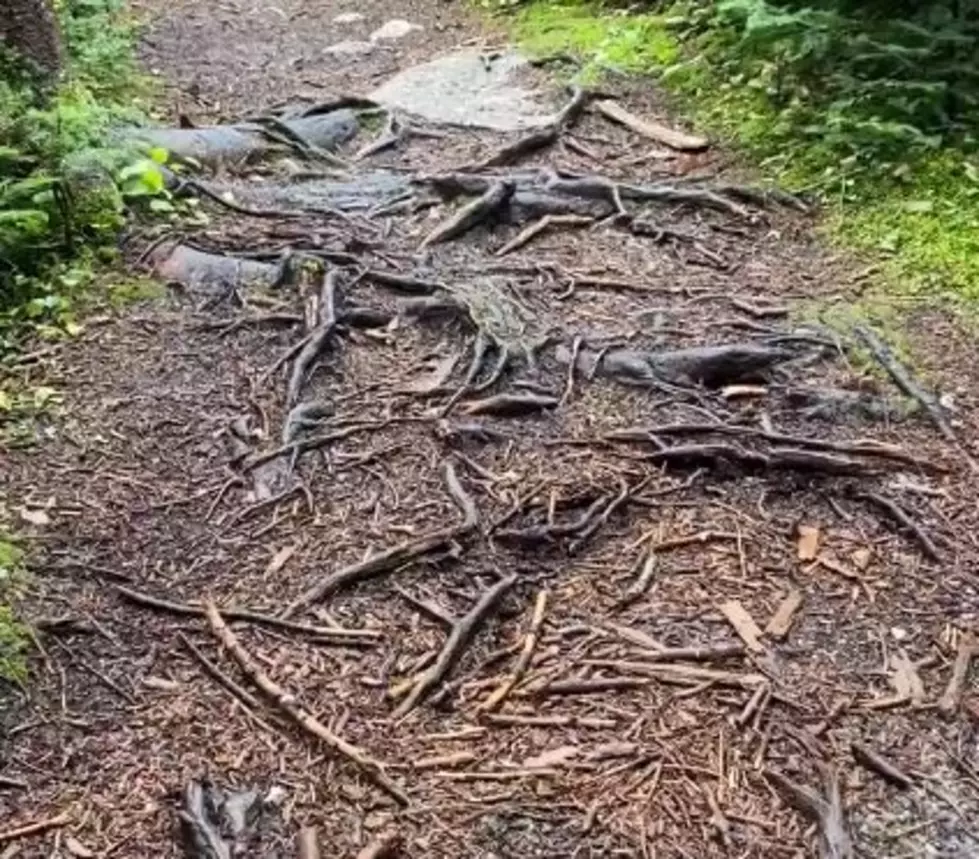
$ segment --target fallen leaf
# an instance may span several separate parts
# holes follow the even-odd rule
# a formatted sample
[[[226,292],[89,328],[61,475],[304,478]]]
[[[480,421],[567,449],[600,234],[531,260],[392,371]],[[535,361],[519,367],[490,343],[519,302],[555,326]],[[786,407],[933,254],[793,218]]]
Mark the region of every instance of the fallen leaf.
[[[561,746],[532,757],[525,760],[522,765],[525,768],[531,769],[546,768],[567,762],[578,755],[579,751],[579,747],[575,746]]]
[[[45,526],[50,524],[51,520],[46,511],[42,509],[29,509],[21,506],[18,511],[20,518],[29,524],[36,526]]]
[[[65,839],[65,847],[70,854],[81,859],[91,859],[95,856],[94,852],[90,850],[73,837],[69,835]]]
[[[293,544],[278,550],[267,566],[264,572],[265,576],[277,574],[285,565],[297,550],[298,544]]]
[[[797,528],[798,543],[797,544],[797,556],[800,561],[811,561],[816,559],[820,538],[820,531],[818,527],[799,524]]]

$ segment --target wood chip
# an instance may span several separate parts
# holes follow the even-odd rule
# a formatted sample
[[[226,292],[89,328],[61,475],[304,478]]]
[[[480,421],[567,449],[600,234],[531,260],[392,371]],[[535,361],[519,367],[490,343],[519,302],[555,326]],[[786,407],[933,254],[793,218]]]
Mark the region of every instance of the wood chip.
[[[718,609],[735,630],[750,651],[761,654],[765,649],[760,640],[762,632],[750,615],[739,601],[734,600],[723,603]]]
[[[552,749],[526,759],[521,765],[525,769],[550,768],[564,763],[578,756],[580,751],[579,747],[567,745]]]
[[[820,531],[818,527],[801,524],[797,526],[797,556],[800,561],[812,561],[816,559],[820,540]]]
[[[960,637],[952,673],[946,689],[938,703],[938,710],[943,716],[950,717],[957,712],[968,677],[972,659],[976,655],[977,644],[975,636],[970,632],[966,632]]]
[[[796,613],[803,603],[802,593],[796,589],[792,589],[782,600],[766,626],[765,635],[780,641],[786,637],[792,626]]]
[[[264,571],[264,576],[269,576],[274,575],[281,571],[298,549],[298,545],[295,544],[286,546],[276,552]]]
[[[708,148],[709,142],[706,138],[684,133],[634,115],[614,101],[602,100],[595,103],[595,108],[607,119],[624,126],[646,138],[675,150],[695,152]]]

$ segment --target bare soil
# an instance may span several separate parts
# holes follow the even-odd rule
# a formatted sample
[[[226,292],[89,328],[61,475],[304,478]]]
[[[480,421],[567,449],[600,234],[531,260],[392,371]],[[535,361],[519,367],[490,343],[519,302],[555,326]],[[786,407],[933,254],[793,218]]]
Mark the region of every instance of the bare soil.
[[[306,444],[255,465],[283,442],[291,352],[324,308],[301,278],[271,290],[174,288],[167,297],[88,321],[85,335],[22,369],[21,382],[56,386],[65,403],[35,448],[0,450],[0,487],[10,509],[44,510],[50,523],[29,525],[33,586],[25,607],[38,638],[27,689],[0,689],[0,856],[178,857],[186,854],[178,823],[182,791],[196,779],[271,796],[235,856],[298,856],[297,833],[314,826],[323,856],[376,856],[377,839],[397,836],[396,856],[844,857],[786,781],[828,798],[826,776],[838,778],[845,828],[863,857],[968,857],[979,853],[978,695],[968,671],[960,698],[943,702],[956,658],[977,626],[975,432],[975,345],[955,322],[926,307],[911,313],[918,377],[954,396],[951,442],[924,415],[867,417],[850,408],[819,417],[800,406],[797,391],[850,390],[879,403],[900,398],[890,381],[830,332],[811,327],[780,366],[712,386],[574,373],[558,356],[577,348],[598,364],[625,347],[652,352],[731,342],[760,347],[795,331],[808,308],[856,301],[864,267],[820,246],[808,217],[780,206],[748,206],[748,218],[675,201],[643,207],[681,238],[636,236],[613,218],[544,232],[513,253],[497,255],[523,225],[485,224],[421,252],[418,244],[456,208],[452,201],[389,216],[252,218],[204,202],[212,220],[191,237],[197,247],[234,254],[306,252],[339,276],[340,305],[388,314],[380,328],[339,321],[301,387],[301,400],[329,405]],[[289,101],[366,93],[395,70],[470,43],[496,47],[501,40],[453,3],[241,2],[146,3],[145,63],[166,81],[169,113],[201,123],[258,114]],[[588,111],[557,143],[519,163],[609,176],[627,183],[727,181],[726,153],[672,154]],[[411,139],[364,162],[416,173],[453,170],[494,153],[506,137],[443,128],[443,139]],[[474,321],[541,349],[515,353],[492,385],[493,356],[452,408],[479,336]],[[418,319],[376,271],[433,281],[469,309]],[[322,49],[342,39],[359,39],[391,17],[425,28],[357,60],[327,58]],[[296,705],[377,763],[408,805],[378,786],[378,777],[293,722]],[[279,618],[279,623],[235,621],[230,628],[254,662],[250,676],[200,610],[205,602]],[[474,401],[496,394],[555,397],[556,407],[512,417],[478,415]],[[374,575],[309,594],[333,574],[404,543],[407,553]],[[629,110],[667,123],[648,84],[613,83]],[[126,246],[134,267],[167,234],[136,233]],[[906,528],[868,494],[890,498],[918,528]],[[458,654],[443,653],[466,616],[474,623]],[[419,684],[446,655],[457,656],[431,689]],[[254,682],[255,667],[289,694],[268,696]],[[199,612],[135,603],[121,588]],[[453,355],[458,361],[437,390],[421,390]],[[347,158],[379,132],[363,132],[343,153]],[[232,692],[200,660],[200,653],[240,690]],[[367,19],[340,27],[332,19],[355,10]],[[899,772],[865,765],[867,748]],[[466,501],[475,505],[474,528],[460,528]],[[500,596],[475,617],[471,610],[494,589]],[[495,313],[525,322],[516,334]],[[615,431],[644,428],[626,442]]]

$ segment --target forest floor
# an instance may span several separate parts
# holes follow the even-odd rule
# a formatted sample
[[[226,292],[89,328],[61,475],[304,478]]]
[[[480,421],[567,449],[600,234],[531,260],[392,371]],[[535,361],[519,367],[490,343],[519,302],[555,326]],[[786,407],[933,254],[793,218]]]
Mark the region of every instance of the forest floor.
[[[323,856],[847,857],[960,857],[979,853],[979,699],[968,672],[978,618],[977,347],[955,321],[923,306],[904,310],[918,376],[944,396],[914,408],[854,336],[809,323],[815,309],[858,303],[867,267],[820,246],[809,214],[744,192],[745,177],[722,149],[693,153],[664,148],[586,105],[545,145],[496,167],[479,163],[525,135],[402,120],[425,133],[355,159],[385,123],[371,120],[339,152],[355,181],[374,169],[413,179],[411,192],[370,210],[242,214],[204,198],[211,220],[191,233],[135,233],[126,244],[133,265],[154,264],[174,285],[165,297],[88,321],[85,334],[24,367],[25,382],[56,387],[65,402],[39,446],[0,452],[0,489],[22,513],[32,556],[28,616],[37,633],[29,683],[0,701],[0,856],[311,856],[312,828]],[[465,47],[484,49],[490,65],[504,39],[457,4],[426,0],[357,6],[342,0],[145,0],[144,64],[164,81],[169,115],[200,125],[368,93],[397,71]],[[645,81],[611,80],[605,86],[627,111],[678,128]],[[473,228],[435,240],[462,201],[480,200]],[[558,200],[564,217],[511,251],[506,245]],[[237,178],[256,187],[302,165],[289,158]],[[421,26],[385,43],[366,38],[393,18]],[[197,801],[194,786],[233,797],[221,810]],[[526,70],[534,86],[551,87],[546,69]],[[239,827],[237,853],[215,842]]]

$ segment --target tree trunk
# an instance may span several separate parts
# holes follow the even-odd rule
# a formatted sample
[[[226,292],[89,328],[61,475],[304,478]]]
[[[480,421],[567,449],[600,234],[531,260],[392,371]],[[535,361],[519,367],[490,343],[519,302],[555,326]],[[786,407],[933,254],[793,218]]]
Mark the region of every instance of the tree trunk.
[[[49,85],[55,82],[62,68],[61,36],[55,14],[48,0],[0,0],[0,42],[25,60],[43,84]]]

